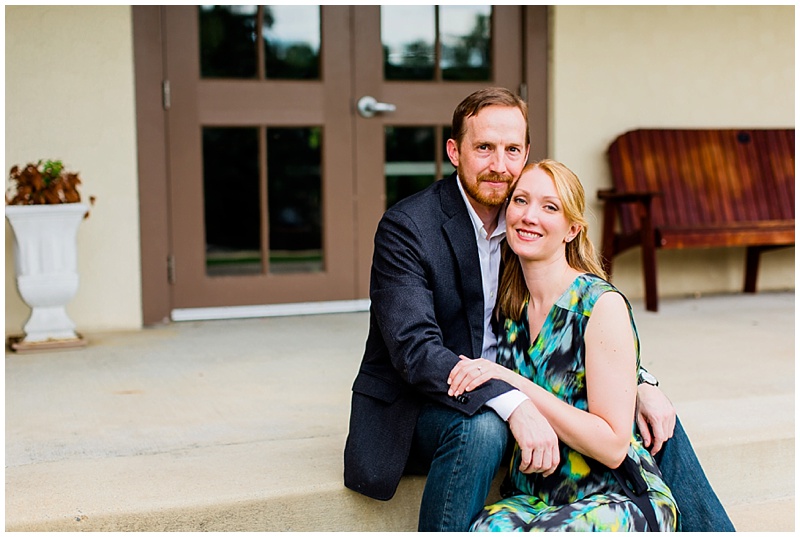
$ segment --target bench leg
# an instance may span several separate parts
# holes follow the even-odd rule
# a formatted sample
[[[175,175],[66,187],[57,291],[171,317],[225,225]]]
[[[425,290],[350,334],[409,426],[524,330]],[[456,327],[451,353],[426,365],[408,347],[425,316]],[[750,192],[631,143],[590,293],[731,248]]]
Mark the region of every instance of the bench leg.
[[[613,258],[616,252],[614,247],[615,235],[614,227],[616,218],[616,204],[606,202],[604,209],[603,229],[602,236],[601,259],[604,271],[606,272],[606,279],[611,280]]]
[[[744,292],[749,293],[755,293],[760,262],[760,255],[764,252],[787,247],[792,245],[766,245],[764,246],[750,246],[746,248],[746,260],[744,286]]]
[[[645,290],[645,305],[647,311],[657,312],[658,308],[656,256],[654,241],[651,234],[649,241],[643,237],[642,246],[642,260]]]
[[[643,205],[643,209],[641,215],[641,230],[642,258],[645,288],[645,303],[647,311],[658,312],[658,303],[656,273],[655,231],[653,225],[649,201]]]
[[[759,247],[746,247],[746,260],[744,284],[744,293],[756,293],[756,288],[760,256],[762,249]]]

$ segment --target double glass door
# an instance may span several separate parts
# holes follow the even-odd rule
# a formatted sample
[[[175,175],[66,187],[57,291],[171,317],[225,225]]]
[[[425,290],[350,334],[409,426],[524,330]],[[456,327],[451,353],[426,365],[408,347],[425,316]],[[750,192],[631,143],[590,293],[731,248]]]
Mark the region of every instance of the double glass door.
[[[444,150],[453,108],[471,91],[494,84],[517,90],[522,82],[521,6],[232,6],[165,7],[165,107],[167,111],[170,247],[172,253],[171,302],[174,308],[212,307],[367,298],[373,236],[378,220],[388,206],[453,171]]]

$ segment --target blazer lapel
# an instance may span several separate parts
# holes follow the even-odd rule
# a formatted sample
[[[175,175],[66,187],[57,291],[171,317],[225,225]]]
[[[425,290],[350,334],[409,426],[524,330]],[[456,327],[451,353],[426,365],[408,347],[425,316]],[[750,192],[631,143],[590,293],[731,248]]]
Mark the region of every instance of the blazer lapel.
[[[463,199],[456,183],[457,179],[454,174],[443,181],[447,181],[441,193],[443,211],[451,217],[442,226],[452,249],[461,287],[460,291],[470,327],[473,352],[472,358],[480,357],[482,353],[483,335],[483,305],[484,301],[482,283],[480,262],[474,228]]]

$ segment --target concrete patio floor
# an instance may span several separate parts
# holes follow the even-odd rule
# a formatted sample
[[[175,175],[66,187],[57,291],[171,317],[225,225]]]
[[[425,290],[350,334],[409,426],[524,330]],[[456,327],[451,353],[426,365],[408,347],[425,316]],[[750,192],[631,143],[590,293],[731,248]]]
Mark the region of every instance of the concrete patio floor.
[[[349,413],[350,388],[359,364],[368,327],[367,312],[221,321],[181,322],[137,331],[87,334],[89,345],[81,349],[31,354],[6,353],[5,386],[6,530],[280,530],[355,531],[415,529],[421,479],[405,479],[397,498],[389,502],[374,502],[345,489],[342,484],[342,454]],[[633,302],[642,344],[642,363],[655,374],[673,402],[717,492],[739,531],[794,531],[794,387],[795,381],[794,294],[787,292],[661,300],[659,313],[646,312],[641,302]]]

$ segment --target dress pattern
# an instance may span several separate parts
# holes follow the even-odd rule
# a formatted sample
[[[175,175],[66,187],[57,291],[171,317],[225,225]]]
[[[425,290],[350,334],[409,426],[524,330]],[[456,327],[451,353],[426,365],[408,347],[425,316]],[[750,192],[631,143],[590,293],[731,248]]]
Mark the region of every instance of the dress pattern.
[[[518,470],[520,459],[519,445],[514,448],[509,472],[514,495],[486,507],[472,525],[471,531],[644,531],[648,528],[644,515],[623,490],[607,467],[559,442],[560,461],[556,471],[547,478],[538,473],[524,474]],[[566,402],[582,410],[589,410],[585,380],[585,330],[595,304],[604,292],[619,292],[613,285],[594,275],[579,275],[556,302],[546,318],[539,334],[531,345],[526,302],[520,322],[505,319],[504,330],[499,340],[497,361],[534,382]],[[648,487],[648,495],[655,511],[660,531],[673,531],[678,527],[679,515],[672,493],[663,481],[659,470],[634,426],[628,454],[635,460]],[[637,369],[630,373],[636,377],[639,364],[639,341],[630,306],[626,299],[635,341]]]

